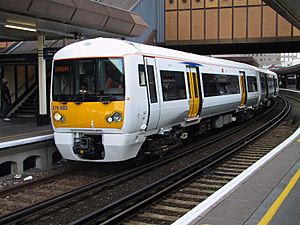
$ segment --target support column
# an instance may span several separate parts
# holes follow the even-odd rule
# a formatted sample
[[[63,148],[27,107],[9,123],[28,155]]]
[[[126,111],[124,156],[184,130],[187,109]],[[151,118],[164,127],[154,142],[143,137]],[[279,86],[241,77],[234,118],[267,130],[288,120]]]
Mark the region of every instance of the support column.
[[[46,72],[46,62],[43,56],[44,43],[45,39],[44,35],[39,33],[38,38],[38,68],[39,88],[39,114],[37,117],[37,125],[44,125],[49,123],[49,115],[47,115],[47,99]]]

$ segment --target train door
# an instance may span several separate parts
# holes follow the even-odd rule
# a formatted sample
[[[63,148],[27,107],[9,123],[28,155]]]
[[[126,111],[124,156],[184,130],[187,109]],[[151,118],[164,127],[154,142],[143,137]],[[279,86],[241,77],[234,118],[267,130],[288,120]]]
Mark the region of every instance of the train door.
[[[242,91],[242,97],[240,105],[240,107],[244,107],[246,105],[247,99],[247,91],[246,80],[246,76],[244,71],[240,71],[239,74],[240,72],[240,80]]]
[[[272,77],[273,79],[274,92],[274,96],[278,95],[277,94],[277,82],[275,76]]]
[[[267,74],[264,74],[264,79],[266,90],[266,94],[265,98],[268,99],[269,97],[269,92],[270,92],[268,84],[268,78]]]
[[[157,128],[160,116],[160,101],[158,97],[158,82],[156,72],[156,67],[155,58],[147,57],[144,58],[144,59],[146,67],[146,71],[147,83],[148,93],[149,111],[148,113],[149,117],[147,127],[148,130]]]
[[[200,97],[199,78],[199,74],[196,68],[194,67],[187,67],[188,85],[190,97],[190,107],[188,116],[188,120],[192,120],[198,118],[200,113]]]

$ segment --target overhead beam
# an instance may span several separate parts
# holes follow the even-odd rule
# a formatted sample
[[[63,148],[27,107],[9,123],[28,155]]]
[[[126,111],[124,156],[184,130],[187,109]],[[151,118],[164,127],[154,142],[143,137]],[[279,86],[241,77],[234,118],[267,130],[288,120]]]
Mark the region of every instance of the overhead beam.
[[[300,5],[299,0],[264,0],[265,4],[266,3],[272,8],[276,11],[283,17],[296,27],[299,29],[300,29]]]

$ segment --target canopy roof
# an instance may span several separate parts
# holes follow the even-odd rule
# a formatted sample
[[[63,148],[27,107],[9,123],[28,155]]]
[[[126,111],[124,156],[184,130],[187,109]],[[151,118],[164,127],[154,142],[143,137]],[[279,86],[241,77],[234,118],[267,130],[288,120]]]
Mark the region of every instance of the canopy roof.
[[[63,37],[78,37],[82,36],[89,38],[100,36],[120,37],[125,36],[140,36],[148,26],[146,22],[137,14],[114,6],[108,5],[109,1],[103,2],[87,0],[10,0],[0,1],[0,40],[4,41],[13,40],[36,40],[38,32],[44,33],[47,39],[57,39]]]

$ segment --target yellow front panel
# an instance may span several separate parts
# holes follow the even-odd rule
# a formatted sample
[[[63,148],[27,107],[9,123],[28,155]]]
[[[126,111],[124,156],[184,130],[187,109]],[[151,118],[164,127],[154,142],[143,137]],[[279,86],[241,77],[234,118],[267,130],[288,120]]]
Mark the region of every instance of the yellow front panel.
[[[69,102],[65,104],[58,102],[51,102],[52,114],[52,120],[55,128],[114,128],[121,129],[123,125],[125,104],[125,101],[115,101],[107,104],[104,104],[100,102],[84,102],[80,104],[76,104],[73,102]],[[122,122],[110,122],[112,123],[107,122],[106,118],[116,112],[122,113]],[[55,113],[62,115],[63,119],[57,122],[54,118]]]

